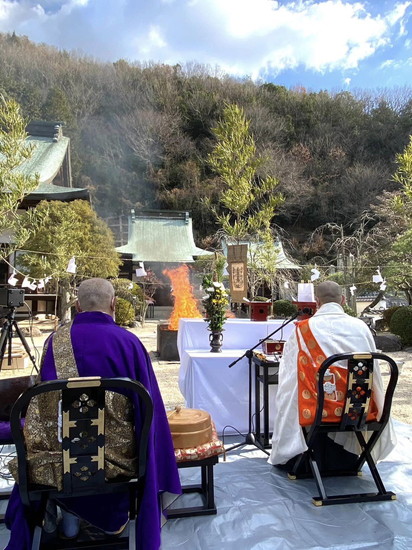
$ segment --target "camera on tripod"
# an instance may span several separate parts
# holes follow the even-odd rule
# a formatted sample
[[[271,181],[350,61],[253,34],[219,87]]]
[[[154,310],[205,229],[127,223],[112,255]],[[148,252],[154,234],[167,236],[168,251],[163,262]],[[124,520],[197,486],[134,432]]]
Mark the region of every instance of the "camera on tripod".
[[[23,289],[7,288],[0,288],[0,308],[18,308],[24,305],[25,292]]]

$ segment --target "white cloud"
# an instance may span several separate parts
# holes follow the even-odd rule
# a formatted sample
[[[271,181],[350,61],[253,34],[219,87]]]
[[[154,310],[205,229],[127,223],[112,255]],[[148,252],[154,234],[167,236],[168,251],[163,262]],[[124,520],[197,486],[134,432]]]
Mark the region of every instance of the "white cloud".
[[[301,66],[322,73],[336,69],[356,69],[361,61],[371,56],[380,48],[388,46],[399,36],[406,34],[406,25],[412,1],[394,3],[391,9],[372,16],[366,1],[342,0],[307,0],[278,2],[273,0],[155,0],[140,3],[133,0],[117,0],[113,2],[98,0],[40,0],[34,5],[30,0],[0,0],[0,31],[16,31],[33,39],[68,49],[80,49],[98,58],[114,60],[121,57],[132,60],[180,63],[193,60],[212,65],[218,65],[228,72],[256,76]]]
[[[412,57],[409,57],[404,59],[398,60],[390,59],[385,61],[380,64],[380,69],[388,69],[398,70],[398,71],[412,66]]]

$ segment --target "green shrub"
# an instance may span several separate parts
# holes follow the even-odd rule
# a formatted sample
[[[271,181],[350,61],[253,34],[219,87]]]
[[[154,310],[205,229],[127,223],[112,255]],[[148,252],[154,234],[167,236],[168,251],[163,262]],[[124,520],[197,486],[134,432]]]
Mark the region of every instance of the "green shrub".
[[[298,309],[297,306],[290,301],[286,300],[278,300],[273,303],[273,312],[274,316],[278,316],[287,317],[291,316],[297,313]]]
[[[115,320],[118,325],[125,326],[130,326],[135,320],[136,315],[135,314],[135,310],[132,304],[127,300],[123,298],[117,297],[115,313]]]
[[[383,311],[383,319],[386,327],[390,328],[390,322],[393,315],[401,306],[393,306]]]
[[[135,314],[135,318],[141,312],[141,308],[143,300],[143,292],[140,286],[128,279],[119,278],[111,280],[111,282],[115,290],[115,294],[118,300],[120,298],[129,302],[133,306]]]
[[[412,306],[401,306],[394,312],[391,318],[390,323],[390,330],[391,332],[400,336],[403,344],[408,345],[412,344]]]
[[[342,306],[345,313],[351,316],[356,317],[357,317],[357,315],[355,311],[349,306],[346,304],[345,304]]]

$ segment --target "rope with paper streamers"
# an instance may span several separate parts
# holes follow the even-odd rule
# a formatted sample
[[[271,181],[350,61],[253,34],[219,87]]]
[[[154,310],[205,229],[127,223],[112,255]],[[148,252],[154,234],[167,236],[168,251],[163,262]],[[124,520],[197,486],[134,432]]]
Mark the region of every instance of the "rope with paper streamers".
[[[34,290],[38,289],[40,290],[44,289],[46,284],[51,280],[59,277],[57,272],[47,276],[46,275],[42,278],[33,278],[22,272],[5,259],[2,260],[13,270],[12,273],[8,279],[8,284],[11,286],[16,286],[18,282],[16,275],[19,274],[24,278],[21,284],[21,288],[29,288],[30,290]],[[72,257],[69,261],[66,271],[67,272],[72,274],[76,274],[77,266],[75,262],[75,257]]]
[[[376,273],[372,276],[372,280],[367,280],[356,282],[352,282],[352,286],[349,287],[350,292],[353,297],[357,289],[356,285],[363,286],[371,283],[372,282],[380,285],[379,288],[380,291],[385,291],[387,287],[388,282],[394,281],[396,278],[396,276],[390,277],[383,277],[381,273],[381,266],[377,266],[375,269]],[[321,273],[315,264],[315,267],[310,270],[312,274],[310,278],[310,282],[314,282],[321,277]],[[291,281],[284,281],[283,284],[284,288],[289,289],[290,287]],[[392,264],[389,266],[382,266],[385,267],[393,267],[396,265],[404,267],[404,264]],[[333,266],[333,264],[329,265],[331,266],[320,266],[320,270],[323,267],[326,269]],[[310,267],[314,264],[305,264],[307,265],[302,265],[302,267]]]
[[[29,288],[32,290],[39,289],[43,289],[50,280],[58,277],[58,273],[56,272],[41,278],[33,278],[22,272],[3,258],[3,260],[13,271],[8,280],[8,284],[14,286],[18,283],[17,274],[21,275],[24,279],[21,285],[24,288]],[[376,274],[372,276],[372,282],[380,285],[379,289],[383,291],[386,290],[388,281],[394,280],[394,277],[384,278],[381,273],[381,269],[388,267],[405,267],[405,264],[401,263],[397,264],[394,263],[389,265],[378,266],[370,269],[375,269]],[[299,264],[303,267],[311,268],[311,275],[310,279],[312,283],[321,277],[321,271],[318,269],[333,267],[333,264],[321,266],[310,264]],[[77,271],[76,259],[74,256],[69,260],[66,272],[73,274]],[[49,255],[58,256],[58,253],[29,250],[16,250],[16,252],[23,252],[32,254]],[[357,285],[361,286],[370,283],[370,280],[357,282],[352,282],[352,286],[348,288],[353,296],[357,289]],[[139,267],[136,271],[136,276],[143,276],[144,266],[143,262],[139,262]],[[105,259],[105,256],[82,255],[82,258],[97,259]],[[286,281],[282,284],[285,288],[289,288],[290,281]],[[123,261],[133,261],[133,258],[124,258]]]

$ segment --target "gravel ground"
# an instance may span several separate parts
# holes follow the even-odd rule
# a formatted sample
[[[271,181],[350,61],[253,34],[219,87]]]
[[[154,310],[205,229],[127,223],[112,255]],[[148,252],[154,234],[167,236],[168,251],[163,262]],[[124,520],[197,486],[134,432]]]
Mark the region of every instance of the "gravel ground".
[[[159,360],[156,353],[157,347],[157,320],[147,320],[144,327],[139,326],[130,330],[138,336],[149,352],[157,378],[162,396],[167,409],[172,409],[177,405],[184,405],[184,399],[179,389],[178,384],[179,363]],[[400,367],[400,374],[392,408],[392,416],[401,421],[412,424],[412,402],[411,398],[412,382],[412,348],[405,350],[388,354],[398,362]],[[32,348],[41,349],[44,341],[52,329],[51,323],[39,322],[35,326],[41,330],[41,336],[27,339]],[[2,370],[0,378],[10,377],[25,374],[30,371],[32,367],[22,370]],[[388,375],[383,372],[384,382],[388,380]],[[19,323],[20,328],[24,328],[24,323]]]

